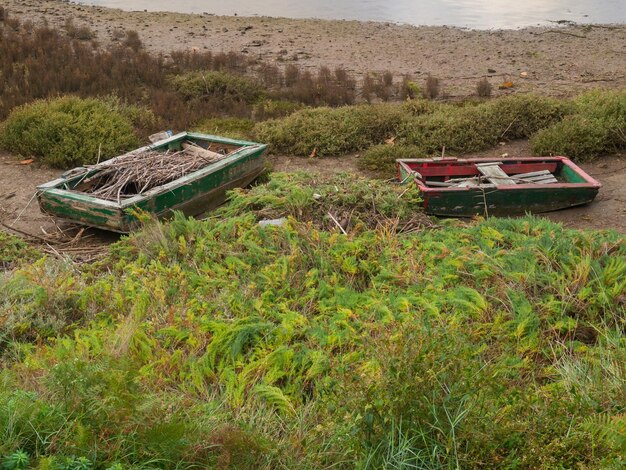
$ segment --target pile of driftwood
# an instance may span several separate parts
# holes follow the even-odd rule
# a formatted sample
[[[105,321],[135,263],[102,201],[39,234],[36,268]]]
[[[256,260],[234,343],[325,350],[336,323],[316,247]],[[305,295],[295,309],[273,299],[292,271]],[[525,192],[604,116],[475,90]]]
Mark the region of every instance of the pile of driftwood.
[[[231,155],[210,151],[190,142],[184,142],[182,146],[182,150],[174,152],[160,152],[152,150],[134,151],[111,160],[100,164],[86,167],[88,171],[96,169],[97,173],[81,182],[77,189],[102,199],[116,201],[142,194],[149,190],[166,184],[225,158]]]

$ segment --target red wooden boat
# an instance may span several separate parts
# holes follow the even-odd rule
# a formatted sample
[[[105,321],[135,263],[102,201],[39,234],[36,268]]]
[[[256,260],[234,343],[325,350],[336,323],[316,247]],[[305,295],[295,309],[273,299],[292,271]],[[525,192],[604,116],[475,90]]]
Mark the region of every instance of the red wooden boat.
[[[592,202],[602,185],[566,157],[530,157],[508,159],[484,158],[458,159],[454,158],[430,159],[409,159],[397,160],[398,179],[405,183],[413,180],[420,190],[426,212],[433,215],[452,216],[497,215],[502,216],[547,212],[585,204]]]

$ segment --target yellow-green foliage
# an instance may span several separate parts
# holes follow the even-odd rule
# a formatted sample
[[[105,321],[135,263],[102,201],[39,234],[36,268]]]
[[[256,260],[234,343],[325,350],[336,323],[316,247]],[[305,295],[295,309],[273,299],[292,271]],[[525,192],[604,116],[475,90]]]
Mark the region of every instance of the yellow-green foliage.
[[[144,120],[153,118],[150,112],[143,112],[137,108],[128,108],[121,105],[117,100],[83,99],[75,97],[65,97],[56,99],[36,101],[14,109],[0,129],[0,146],[6,150],[16,154],[35,157],[44,164],[56,168],[68,169],[79,165],[96,163],[99,155],[101,161],[138,146],[139,142],[134,126],[134,121],[141,121],[139,125],[147,127]]]
[[[618,150],[626,148],[626,90],[620,91],[598,91],[590,92],[580,96],[573,102],[574,108],[573,114],[562,121],[537,133],[531,140],[532,147],[534,152],[541,155],[563,155],[581,160],[589,160],[595,157]]]
[[[619,468],[623,463],[623,441],[615,433],[623,421],[625,344],[626,248],[623,237],[613,232],[578,232],[538,218],[496,219],[401,235],[387,226],[349,230],[349,234],[326,230],[305,214],[329,212],[334,203],[356,199],[358,204],[378,206],[382,195],[366,188],[351,196],[359,184],[332,187],[335,182],[299,189],[301,179],[280,175],[268,186],[234,194],[234,201],[205,222],[177,216],[169,225],[153,224],[115,245],[105,263],[81,273],[38,272],[24,288],[11,284],[13,315],[34,308],[27,293],[50,285],[56,296],[71,292],[71,303],[85,316],[52,340],[7,339],[0,377],[0,452],[6,466],[25,453],[33,465],[67,468],[107,467],[213,468]],[[283,227],[260,227],[258,219],[282,214],[292,216]],[[393,219],[392,198],[403,211],[412,206],[392,193],[385,204],[388,218]],[[35,310],[43,314],[58,308],[42,302]]]
[[[195,71],[179,75],[171,76],[169,80],[172,87],[187,99],[202,98],[218,98],[249,103],[253,103],[262,97],[262,89],[260,85],[251,79],[243,76],[220,71]]]

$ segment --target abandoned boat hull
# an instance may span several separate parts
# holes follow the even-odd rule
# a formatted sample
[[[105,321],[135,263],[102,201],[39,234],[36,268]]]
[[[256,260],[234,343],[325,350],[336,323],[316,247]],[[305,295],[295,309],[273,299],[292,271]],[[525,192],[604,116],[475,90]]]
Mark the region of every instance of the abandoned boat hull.
[[[470,217],[477,215],[490,216],[514,216],[529,213],[543,213],[587,204],[593,201],[601,187],[600,183],[591,177],[565,157],[556,157],[544,158],[532,157],[506,160],[494,159],[434,159],[398,160],[398,178],[402,181],[413,181],[419,188],[426,213],[439,216]],[[441,180],[452,177],[478,175],[475,164],[500,161],[505,172],[512,175],[535,171],[547,170],[559,176],[560,182],[552,184],[503,184],[488,188],[470,187],[428,187],[426,181],[430,178]],[[417,171],[424,180],[415,177]]]
[[[182,133],[144,148],[154,150],[178,149],[182,141],[190,140],[201,145],[208,142],[242,147],[226,158],[171,182],[119,202],[101,199],[85,193],[70,190],[77,178],[84,178],[85,175],[64,177],[38,187],[38,199],[42,211],[56,217],[115,232],[128,233],[140,225],[138,213],[148,213],[160,218],[168,218],[175,211],[180,211],[189,216],[196,216],[214,209],[225,201],[227,191],[239,187],[246,187],[263,172],[265,164],[262,157],[266,149],[266,145],[194,133]]]

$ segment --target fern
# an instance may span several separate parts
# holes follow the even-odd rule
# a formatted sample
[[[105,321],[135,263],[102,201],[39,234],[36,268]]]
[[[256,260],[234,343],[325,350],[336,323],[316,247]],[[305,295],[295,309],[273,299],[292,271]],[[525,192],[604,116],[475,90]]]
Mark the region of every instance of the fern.
[[[289,415],[295,413],[295,410],[289,398],[284,394],[280,388],[269,385],[259,384],[254,387],[254,396],[259,399],[265,402],[277,411],[281,413]]]

